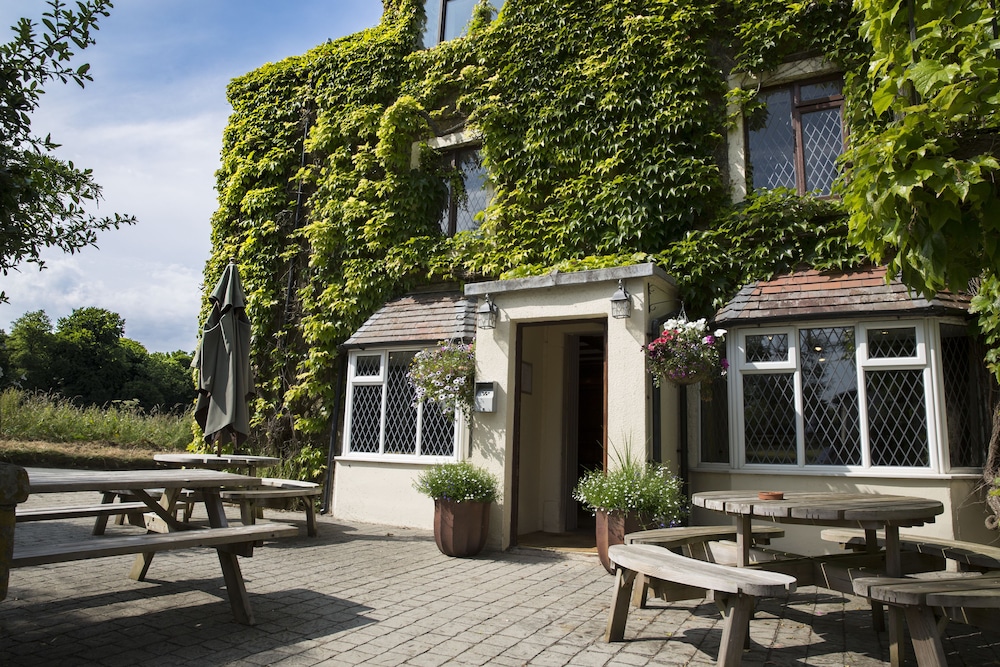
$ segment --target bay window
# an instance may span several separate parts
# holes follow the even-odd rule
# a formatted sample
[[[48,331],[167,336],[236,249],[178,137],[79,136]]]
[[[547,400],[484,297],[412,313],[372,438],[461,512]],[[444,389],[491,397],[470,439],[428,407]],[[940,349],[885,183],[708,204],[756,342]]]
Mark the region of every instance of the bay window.
[[[990,433],[988,376],[978,369],[983,367],[981,351],[962,325],[929,319],[883,322],[835,323],[793,326],[785,325],[730,330],[730,350],[733,411],[734,467],[770,467],[776,470],[827,467],[855,470],[881,469],[942,471],[971,470],[982,465]],[[702,463],[728,463],[719,453],[718,437],[708,440],[702,429]]]

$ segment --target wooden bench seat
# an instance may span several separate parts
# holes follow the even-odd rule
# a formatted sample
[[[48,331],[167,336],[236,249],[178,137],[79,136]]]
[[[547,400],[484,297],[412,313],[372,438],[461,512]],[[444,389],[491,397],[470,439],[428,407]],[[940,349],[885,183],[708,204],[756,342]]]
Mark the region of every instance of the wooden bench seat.
[[[871,600],[902,608],[911,637],[917,662],[920,667],[945,667],[947,663],[940,636],[943,626],[938,622],[937,613],[944,619],[954,620],[994,630],[1000,616],[1000,573],[965,573],[943,572],[936,576],[899,578],[877,577],[858,578],[854,582],[854,593]]]
[[[315,537],[317,533],[316,517],[313,499],[321,494],[323,488],[318,484],[305,481],[274,478],[261,478],[261,487],[253,489],[237,490],[224,490],[221,495],[223,501],[228,502],[239,503],[241,510],[241,519],[244,524],[253,524],[258,516],[258,508],[263,501],[279,499],[300,498],[304,501],[306,515],[307,533],[310,537]]]
[[[295,536],[299,533],[296,527],[279,524],[259,524],[212,528],[201,528],[175,532],[93,538],[87,540],[48,544],[15,545],[9,567],[15,568],[131,554],[137,554],[129,575],[134,580],[144,580],[154,554],[163,551],[196,547],[212,547],[216,549],[222,570],[231,608],[237,621],[249,626],[255,623],[248,596],[236,554],[251,555],[254,544],[261,540]]]
[[[985,570],[1000,569],[1000,547],[970,542],[928,536],[900,533],[900,550],[920,553],[947,561],[944,565],[948,570],[957,571],[974,569]],[[825,541],[837,542],[850,549],[857,551],[866,547],[865,531],[858,529],[837,528],[823,530],[820,535]],[[884,536],[880,530],[876,535],[879,547],[884,546]]]
[[[681,553],[686,556],[712,562],[721,562],[728,565],[736,565],[734,546],[731,557],[721,556],[718,547],[719,542],[735,540],[737,529],[733,526],[712,525],[714,526],[682,526],[648,530],[629,533],[624,536],[624,544],[652,544]],[[650,590],[657,597],[663,597],[658,591],[660,583],[640,574],[633,589],[632,605],[645,609]],[[753,526],[752,539],[754,544],[769,544],[771,539],[776,539],[784,536],[784,529],[774,525]]]
[[[668,596],[669,600],[694,599],[711,594],[726,620],[717,665],[728,667],[740,664],[749,622],[757,597],[785,596],[796,589],[796,578],[784,574],[748,568],[738,568],[694,559],[653,544],[622,544],[609,547],[609,558],[615,566],[615,581],[605,640],[609,642],[623,640],[630,598],[635,578],[640,574],[650,578],[673,584]]]
[[[199,528],[177,532],[103,537],[98,539],[49,544],[16,545],[11,562],[13,568],[114,556],[143,553],[152,553],[169,550],[196,547],[218,547],[231,544],[250,543],[261,540],[295,536],[299,533],[295,527],[282,524],[259,524],[250,526],[233,526],[218,528]]]
[[[111,516],[138,512],[143,513],[149,510],[144,502],[124,502],[122,503],[102,503],[94,505],[82,506],[42,507],[18,507],[16,511],[16,519],[17,523],[24,522],[81,518],[86,517]]]

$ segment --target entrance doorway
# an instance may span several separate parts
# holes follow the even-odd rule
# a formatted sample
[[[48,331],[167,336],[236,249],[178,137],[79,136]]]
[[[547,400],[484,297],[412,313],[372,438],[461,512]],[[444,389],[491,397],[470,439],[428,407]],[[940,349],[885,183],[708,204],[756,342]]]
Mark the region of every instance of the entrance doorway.
[[[515,497],[512,505],[513,543],[521,546],[595,548],[594,517],[573,498],[573,491],[585,471],[605,468],[607,431],[606,398],[607,324],[605,320],[521,324],[517,359],[521,372],[514,424]]]
[[[571,357],[567,359],[567,395],[568,399],[567,420],[567,480],[566,501],[569,510],[566,525],[567,530],[584,529],[593,530],[595,518],[580,503],[572,498],[572,492],[579,480],[587,471],[606,468],[606,338],[602,335],[578,335],[567,347]]]

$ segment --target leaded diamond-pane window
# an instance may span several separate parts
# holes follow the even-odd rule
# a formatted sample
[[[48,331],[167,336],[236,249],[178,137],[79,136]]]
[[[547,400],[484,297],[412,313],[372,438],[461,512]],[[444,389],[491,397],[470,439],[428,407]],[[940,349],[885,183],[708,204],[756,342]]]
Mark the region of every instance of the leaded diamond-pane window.
[[[842,118],[842,80],[829,79],[824,81],[792,84],[763,90],[758,97],[762,107],[746,118],[747,134],[748,169],[753,188],[761,189],[792,188],[800,194],[814,193],[829,197],[837,174],[836,161],[844,149],[844,132]]]
[[[784,333],[770,333],[758,335],[748,334],[746,338],[746,361],[750,363],[771,362],[783,362],[789,360],[789,346],[788,335]]]
[[[479,227],[483,211],[487,208],[492,199],[492,189],[488,181],[487,173],[482,163],[481,155],[478,148],[465,148],[447,153],[445,159],[454,171],[454,177],[447,182],[448,197],[440,219],[440,225],[443,233],[451,237],[458,232],[475,230]]]
[[[352,353],[348,386],[349,421],[345,430],[346,453],[372,455],[454,457],[456,450],[456,439],[459,432],[456,426],[457,413],[445,414],[434,403],[415,404],[415,393],[407,378],[408,369],[416,351],[404,351],[360,352]]]
[[[869,436],[872,466],[929,467],[928,427],[923,376],[923,370],[868,370],[865,374]]]
[[[855,332],[854,327],[831,327],[800,330],[800,355],[801,359],[803,427],[806,464],[825,465],[861,465],[862,455],[857,398],[857,374]]]
[[[946,411],[946,429],[951,465],[956,468],[983,467],[991,432],[992,407],[990,397],[996,393],[993,381],[984,363],[985,350],[981,342],[970,337],[966,327],[952,324],[941,324],[940,331],[944,395]]]
[[[736,378],[733,395],[738,400],[733,413],[742,417],[736,427],[744,465],[773,466],[912,469],[917,471],[940,468],[965,472],[983,466],[991,432],[991,419],[997,398],[996,384],[985,366],[985,348],[968,334],[967,326],[929,319],[923,320],[766,328],[756,327],[730,330],[730,338],[743,354],[730,371]],[[702,463],[720,462],[713,455],[722,448],[706,448],[705,434],[712,432],[703,408]]]
[[[747,464],[795,464],[797,451],[794,398],[794,375],[790,373],[743,375],[745,456]]]
[[[868,329],[867,339],[868,343],[868,358],[873,359],[898,359],[913,358],[917,356],[917,340],[915,327],[905,327],[899,328],[891,327]]]

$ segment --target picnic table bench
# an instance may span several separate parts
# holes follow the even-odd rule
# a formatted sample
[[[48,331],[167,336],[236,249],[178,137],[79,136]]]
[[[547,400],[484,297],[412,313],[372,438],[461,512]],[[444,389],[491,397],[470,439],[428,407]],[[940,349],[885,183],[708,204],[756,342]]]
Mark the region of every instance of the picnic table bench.
[[[686,556],[712,562],[723,562],[730,565],[735,564],[735,556],[720,558],[719,542],[735,540],[737,529],[733,526],[711,525],[713,526],[681,526],[639,531],[626,534],[624,538],[624,544],[652,544],[674,551],[679,551]],[[639,573],[633,591],[632,605],[645,609],[649,592],[652,591],[655,596],[666,599],[670,596],[669,583],[653,579]],[[777,526],[753,526],[753,540],[755,545],[769,544],[770,540],[783,537],[785,530]]]
[[[995,629],[1000,617],[1000,573],[941,572],[936,576],[927,578],[920,576],[905,578],[875,577],[861,578],[854,580],[854,592],[860,596],[902,609],[910,634],[915,656],[920,667],[947,667],[947,662],[940,635],[944,625],[941,621],[955,620],[988,629]]]
[[[144,580],[156,552],[199,547],[214,548],[218,556],[232,610],[237,621],[249,625],[255,624],[237,555],[251,556],[255,544],[267,540],[298,535],[298,528],[282,524],[228,525],[220,496],[221,489],[231,486],[255,486],[260,478],[207,470],[92,471],[77,470],[27,469],[28,492],[41,493],[100,491],[106,500],[121,493],[120,488],[142,501],[107,502],[96,505],[31,509],[21,513],[23,520],[41,521],[97,515],[99,521],[115,513],[144,510],[144,522],[149,531],[145,533],[110,537],[102,536],[87,540],[47,541],[13,545],[14,507],[5,510],[0,499],[0,520],[10,524],[8,546],[14,547],[0,552],[0,576],[8,576],[10,568],[15,568],[131,554],[137,555],[128,576],[136,580]],[[210,527],[198,527],[177,521],[172,511],[183,489],[198,491],[207,511]],[[0,489],[3,485],[4,468],[0,466]],[[26,493],[17,502],[28,498]]]
[[[945,570],[956,571],[977,569],[984,570],[1000,570],[1000,547],[964,541],[905,533],[900,532],[899,543],[901,551],[915,552],[942,559]],[[821,536],[825,541],[837,542],[846,548],[854,550],[864,549],[867,542],[864,530],[839,528],[822,530]],[[884,546],[885,538],[881,532],[876,531],[873,536],[879,546]]]
[[[671,600],[694,599],[711,596],[719,607],[725,622],[717,663],[721,667],[733,667],[740,664],[756,597],[784,596],[796,590],[796,580],[792,576],[750,568],[741,568],[695,559],[657,545],[636,543],[609,546],[609,558],[615,566],[615,580],[611,607],[605,637],[606,642],[623,641],[630,599],[635,578],[640,574],[652,579],[673,583]]]
[[[313,499],[321,494],[321,485],[312,482],[275,478],[261,478],[261,484],[259,488],[248,489],[226,490],[221,492],[222,501],[238,503],[241,509],[241,520],[244,524],[251,525],[255,523],[260,503],[270,500],[301,498],[304,502],[306,515],[307,534],[311,537],[317,536],[316,513]]]

